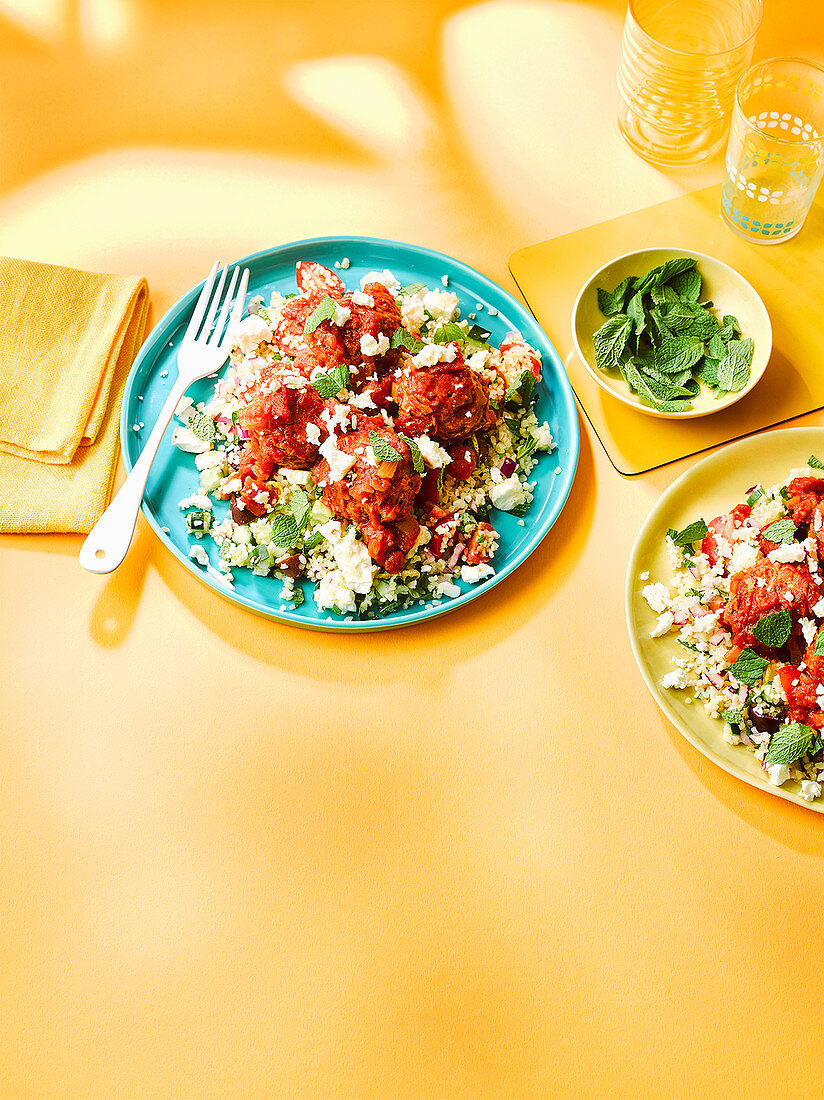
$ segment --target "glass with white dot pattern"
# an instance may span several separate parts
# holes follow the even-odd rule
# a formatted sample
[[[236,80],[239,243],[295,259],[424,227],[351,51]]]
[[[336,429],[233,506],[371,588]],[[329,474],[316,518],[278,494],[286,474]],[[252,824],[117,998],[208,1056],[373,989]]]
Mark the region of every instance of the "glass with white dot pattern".
[[[727,178],[722,189],[721,214],[728,227],[739,236],[756,243],[779,243],[793,237],[802,227],[824,172],[824,68],[816,63],[797,58],[773,58],[755,65],[740,79],[737,89],[726,159]]]

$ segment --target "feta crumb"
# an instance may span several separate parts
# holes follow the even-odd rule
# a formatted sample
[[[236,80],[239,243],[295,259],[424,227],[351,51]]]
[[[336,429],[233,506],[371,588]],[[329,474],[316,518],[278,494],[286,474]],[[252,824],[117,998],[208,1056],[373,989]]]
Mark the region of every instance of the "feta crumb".
[[[800,790],[800,794],[803,799],[807,801],[812,801],[818,798],[821,793],[821,784],[815,781],[809,780],[802,780]]]
[[[645,581],[649,579],[650,574],[648,570],[644,570],[640,575],[640,579]]]
[[[652,610],[658,613],[665,611],[669,607],[670,601],[670,593],[668,587],[660,582],[645,586],[642,591],[642,595]]]
[[[664,688],[683,690],[688,686],[688,675],[685,669],[679,667],[664,675],[661,681],[661,686]]]
[[[360,284],[361,290],[369,283],[378,283],[386,287],[386,289],[392,292],[400,288],[400,284],[391,271],[385,268],[383,272],[371,271],[361,277]]]
[[[767,554],[770,561],[778,563],[801,562],[806,556],[806,549],[799,543],[794,542],[787,544],[781,544]]]
[[[766,768],[770,783],[775,786],[782,786],[790,777],[790,768],[783,764],[774,764]]]
[[[251,314],[232,326],[230,334],[234,344],[246,355],[253,353],[262,342],[271,342],[273,333],[271,329],[262,318],[255,314]]]
[[[456,357],[457,349],[454,344],[443,345],[432,343],[428,343],[415,355],[412,357],[412,361],[415,366],[432,366],[440,362],[452,362]]]
[[[824,618],[824,597],[812,607],[812,611],[813,615],[817,618]]]
[[[356,606],[353,592],[347,585],[340,569],[333,569],[324,574],[316,586],[313,596],[319,610],[330,609],[335,606],[342,611],[356,611]]]
[[[423,295],[423,306],[435,322],[450,322],[458,312],[459,306],[457,295],[445,290],[430,290]]]
[[[177,425],[173,427],[172,440],[172,444],[187,453],[201,453],[211,449],[211,444],[199,438],[186,425]]]
[[[489,498],[492,504],[501,511],[510,512],[526,501],[526,494],[518,476],[514,474],[508,478],[495,482],[489,492]]]
[[[351,311],[348,307],[335,304],[335,313],[331,319],[333,324],[338,327],[343,326],[348,321],[351,316]]]
[[[809,619],[802,617],[800,620],[800,624],[805,641],[809,645],[812,643],[816,635],[818,628],[815,622]]]
[[[356,290],[351,294],[351,299],[354,304],[371,308],[374,308],[375,304],[374,299],[371,295],[366,293],[361,290]]]
[[[436,590],[440,595],[449,597],[450,598],[456,598],[461,595],[461,589],[456,585],[449,581],[441,581],[436,584]]]
[[[207,496],[203,494],[194,494],[179,501],[178,506],[181,511],[191,508],[197,508],[201,510],[208,511],[212,511],[212,500]]]
[[[389,350],[390,344],[388,337],[381,333],[377,340],[369,334],[362,335],[360,339],[360,349],[362,354],[366,356],[377,356],[384,355]]]
[[[436,469],[448,466],[452,461],[451,455],[435,441],[431,439],[428,435],[415,436],[415,440],[421,452],[421,456],[430,468]]]
[[[652,638],[660,637],[668,632],[673,624],[674,617],[671,611],[665,611],[660,614],[654,629],[649,632]]]
[[[351,265],[351,260],[347,257],[343,257],[340,263],[340,267],[344,269],[348,269]]]
[[[460,570],[461,578],[465,583],[472,584],[476,583],[486,578],[494,575],[495,571],[490,565],[484,563],[472,566],[468,565],[463,565]]]
[[[190,548],[189,557],[202,566],[209,566],[210,564],[208,556],[205,550],[200,545],[195,545]]]
[[[333,482],[340,481],[352,469],[356,461],[355,457],[340,451],[337,446],[336,437],[331,434],[319,448],[321,456],[326,459],[329,465],[328,481]]]
[[[746,542],[738,542],[734,548],[732,554],[730,569],[730,573],[737,573],[754,565],[758,557],[758,549]]]
[[[309,422],[306,425],[305,433],[307,441],[311,444],[316,445],[320,443],[320,430],[319,425]]]

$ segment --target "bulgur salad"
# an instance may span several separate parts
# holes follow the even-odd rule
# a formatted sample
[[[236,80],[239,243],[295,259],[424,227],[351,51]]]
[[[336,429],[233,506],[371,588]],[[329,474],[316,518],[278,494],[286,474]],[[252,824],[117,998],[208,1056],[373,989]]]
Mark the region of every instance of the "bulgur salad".
[[[463,319],[446,275],[435,288],[417,282],[403,287],[389,270],[368,273],[353,290],[332,269],[304,260],[296,268],[297,292],[252,298],[247,315],[235,326],[231,356],[206,402],[180,401],[172,442],[192,455],[200,485],[179,502],[191,541],[189,556],[231,588],[236,568],[279,579],[281,610],[302,605],[310,585],[317,609],[348,619],[373,619],[418,603],[430,607],[463,594],[459,582],[473,585],[494,575],[498,541],[495,512],[513,513],[523,526],[536,484],[529,479],[540,453],[556,449],[549,425],[535,417],[535,390],[542,368],[540,352],[512,331],[495,347],[477,311]],[[211,564],[200,539],[213,539],[219,550],[217,570]],[[345,257],[336,265],[345,275]]]
[[[724,741],[754,755],[774,787],[796,780],[801,798],[812,802],[820,797],[824,780],[824,462],[813,456],[778,485],[752,485],[729,511],[707,522],[700,516],[680,531],[669,530],[666,535],[666,555],[673,574],[669,580],[652,579],[641,573],[642,595],[657,618],[650,637],[673,636],[683,652],[672,659],[673,669],[660,680],[661,687],[681,693],[686,702],[700,702],[708,716],[722,721]]]

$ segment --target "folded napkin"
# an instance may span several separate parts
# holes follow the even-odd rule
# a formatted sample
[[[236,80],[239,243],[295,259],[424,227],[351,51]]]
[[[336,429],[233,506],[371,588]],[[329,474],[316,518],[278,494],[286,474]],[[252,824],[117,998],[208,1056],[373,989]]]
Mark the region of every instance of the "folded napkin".
[[[105,509],[111,490],[118,458],[119,412],[125,378],[144,336],[149,298],[146,279],[93,273],[0,256],[0,532],[88,532]]]

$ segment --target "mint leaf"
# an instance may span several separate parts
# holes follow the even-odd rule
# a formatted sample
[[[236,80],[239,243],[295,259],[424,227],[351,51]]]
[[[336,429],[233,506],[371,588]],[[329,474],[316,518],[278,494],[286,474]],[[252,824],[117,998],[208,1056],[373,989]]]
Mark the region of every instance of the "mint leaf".
[[[685,369],[690,369],[703,357],[703,345],[702,341],[681,337],[675,337],[663,343],[658,349],[655,358],[655,364],[658,368],[666,373],[676,373]]]
[[[780,544],[789,544],[794,541],[796,530],[794,523],[789,519],[786,518],[775,522],[762,531],[761,535],[769,541]]]
[[[597,366],[601,369],[607,369],[617,366],[627,346],[633,326],[633,321],[625,315],[618,315],[609,318],[593,335],[593,341]]]
[[[597,294],[599,308],[604,315],[608,316],[623,312],[626,298],[630,285],[633,281],[631,277],[626,277],[612,292],[599,288]]]
[[[705,342],[711,340],[718,331],[718,324],[717,320],[712,313],[698,309],[696,312],[694,308],[693,315],[693,321],[684,331],[683,335],[704,341]]]
[[[466,338],[466,332],[457,324],[452,321],[436,329],[433,339],[434,343],[445,344],[453,342],[463,343]]]
[[[325,295],[314,310],[306,320],[304,328],[304,334],[307,335],[315,331],[321,323],[334,317],[337,307],[335,302],[329,295]]]
[[[715,387],[718,383],[718,360],[705,356],[696,365],[694,369],[694,377],[709,387]]]
[[[661,314],[657,309],[653,309],[648,315],[647,319],[648,325],[648,334],[653,345],[657,347],[670,338],[671,334],[665,323]]]
[[[197,438],[205,442],[211,443],[215,441],[216,437],[216,432],[214,421],[207,414],[200,412],[194,412],[188,419],[187,426]]]
[[[679,301],[679,297],[675,291],[671,286],[653,286],[649,292],[654,305],[660,307],[669,305]]]
[[[316,376],[311,383],[321,397],[325,399],[333,398],[343,389],[347,387],[350,379],[349,368],[345,365],[339,365],[329,372]]]
[[[792,629],[792,618],[789,611],[786,607],[776,612],[768,614],[757,621],[752,628],[753,635],[768,648],[779,649],[785,644],[789,637]]]
[[[289,505],[298,533],[303,529],[308,518],[311,508],[311,503],[307,494],[302,489],[296,488],[292,491]]]
[[[278,547],[282,549],[288,549],[293,548],[298,539],[299,531],[294,519],[291,515],[280,514],[275,517],[272,527],[272,542]]]
[[[384,437],[380,435],[374,430],[370,430],[369,437],[369,441],[375,455],[378,460],[384,462],[401,462],[402,456]]]
[[[699,302],[702,284],[701,276],[696,267],[692,266],[673,277],[670,284],[675,293],[683,300],[694,302]]]
[[[505,404],[513,401],[516,397],[520,397],[521,404],[526,405],[531,397],[535,384],[535,380],[534,376],[530,370],[524,369],[515,383],[514,383],[507,389],[504,400]]]
[[[765,659],[761,657],[751,648],[747,646],[729,668],[729,673],[741,683],[752,687],[761,680],[768,663]]]
[[[716,330],[709,340],[706,354],[711,357],[719,360],[725,357],[726,353],[726,343],[720,334],[720,330]]]
[[[293,591],[292,600],[294,607],[300,607],[305,601],[305,595],[302,587],[296,586]]]
[[[812,455],[808,458],[807,465],[810,467],[820,469],[824,469],[824,464],[816,456]]]
[[[410,333],[406,331],[403,327],[399,326],[392,335],[391,344],[391,348],[396,349],[402,347],[413,353],[417,353],[424,346],[422,341],[419,340]]]
[[[656,279],[657,285],[662,285],[674,279],[674,277],[696,266],[696,262],[695,258],[688,257],[672,258],[655,270],[658,272]]]
[[[416,473],[424,473],[425,467],[420,448],[413,439],[406,435],[399,433],[399,438],[405,442],[409,449],[413,467]]]
[[[740,709],[730,709],[721,715],[723,721],[732,726],[743,726],[743,716]]]
[[[672,542],[677,546],[684,546],[691,545],[704,538],[708,531],[707,525],[703,519],[698,519],[673,536]]]
[[[738,392],[746,386],[750,376],[750,366],[753,358],[754,344],[751,338],[743,340],[731,339],[727,345],[726,355],[719,364],[718,371],[718,386],[730,392]]]
[[[694,321],[694,315],[692,310],[680,302],[677,302],[670,306],[663,315],[664,321],[668,328],[675,334],[684,334],[687,329],[691,327]]]
[[[634,322],[636,338],[644,332],[646,326],[645,311],[642,299],[642,295],[636,293],[631,299],[627,311],[627,315]]]
[[[824,656],[824,629],[816,637],[813,651],[815,656]]]
[[[815,737],[815,730],[801,723],[795,722],[781,726],[771,738],[765,760],[766,764],[781,764],[788,765],[794,762],[806,754],[810,748]]]
[[[729,327],[736,336],[741,334],[741,329],[738,321],[733,315],[724,315],[722,319],[722,325],[725,329]]]

